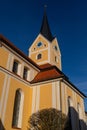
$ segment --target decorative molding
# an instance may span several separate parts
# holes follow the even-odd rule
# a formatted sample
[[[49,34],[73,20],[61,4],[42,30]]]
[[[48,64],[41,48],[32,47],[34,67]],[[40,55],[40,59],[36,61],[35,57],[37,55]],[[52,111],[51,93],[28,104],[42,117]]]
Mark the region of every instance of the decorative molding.
[[[36,89],[36,106],[35,110],[38,111],[39,110],[40,98],[40,86],[37,86]]]
[[[29,88],[30,84],[30,83],[19,76],[9,71],[4,68],[3,69],[0,65],[0,71],[1,71],[7,75],[9,75],[14,78],[20,82],[24,83],[24,84],[28,85]],[[4,83],[5,83],[5,82],[4,81]]]
[[[7,64],[7,65],[6,67],[9,71],[11,63],[10,60],[11,62],[11,57],[12,57],[11,53],[9,53]]]
[[[47,60],[44,61],[36,63],[39,65],[41,65],[47,63],[49,63],[49,61]]]
[[[64,113],[68,114],[68,113],[67,100],[68,95],[67,92],[67,86],[65,84],[65,103],[66,103],[65,107],[66,111],[65,109],[66,112]]]
[[[56,88],[55,83],[56,82],[52,83],[52,107],[55,108],[56,108]]]
[[[50,50],[51,52],[50,45],[51,44],[48,44],[48,62],[51,63],[50,60],[50,55],[51,57]]]
[[[0,117],[2,117],[2,112],[3,106],[4,98],[6,87],[7,82],[8,78],[8,75],[5,75],[5,77],[3,87],[1,98],[0,105]]]
[[[62,101],[63,106],[65,102],[64,103],[65,97],[65,86],[63,82],[61,85],[61,93],[62,93],[61,97],[62,99],[61,98]],[[62,108],[63,113],[65,113],[65,108],[66,107]],[[64,112],[63,110],[64,108]]]
[[[4,91],[3,89],[2,101],[2,105],[1,110],[2,112],[1,117],[2,123],[4,123],[5,115],[7,103],[9,91],[10,83],[10,76],[7,75],[5,84],[4,85],[4,89],[3,87]]]
[[[56,90],[57,94],[57,109],[60,110],[61,110],[60,103],[60,81],[57,81],[56,84],[57,92]]]
[[[83,98],[85,97],[77,90],[73,87],[72,86],[72,85],[68,83],[64,78],[62,81],[63,82],[69,86],[67,87],[69,87],[78,94]]]
[[[37,53],[43,52],[44,50],[48,50],[48,47],[44,48],[42,48],[41,50],[41,48],[36,51],[31,52],[30,56],[31,55]]]
[[[5,97],[4,106],[3,112],[2,121],[4,124],[6,110],[8,97],[9,93],[10,83],[10,77],[8,75],[8,79],[7,82],[8,80],[7,85]]]
[[[32,115],[35,111],[36,101],[35,103],[36,99],[36,87],[33,87],[33,91],[32,98]]]

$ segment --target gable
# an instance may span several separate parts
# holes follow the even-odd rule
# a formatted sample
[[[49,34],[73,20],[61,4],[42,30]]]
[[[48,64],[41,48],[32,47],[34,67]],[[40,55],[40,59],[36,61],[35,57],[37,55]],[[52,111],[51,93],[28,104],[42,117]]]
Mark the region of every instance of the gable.
[[[50,42],[43,36],[42,36],[40,33],[32,44],[29,49],[29,53],[31,53],[35,51],[35,52],[40,50],[43,49],[44,49],[48,47]],[[38,43],[42,43],[42,46],[38,46]]]

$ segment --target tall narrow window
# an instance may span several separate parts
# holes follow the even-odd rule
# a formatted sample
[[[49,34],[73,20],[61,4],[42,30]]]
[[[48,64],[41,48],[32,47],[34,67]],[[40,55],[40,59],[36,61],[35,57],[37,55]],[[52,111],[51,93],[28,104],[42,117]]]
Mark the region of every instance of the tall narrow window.
[[[55,62],[58,63],[58,58],[59,57],[55,56]]]
[[[13,67],[12,71],[17,74],[18,70],[18,63],[19,65],[18,61],[14,61],[13,66]]]
[[[70,104],[70,100],[71,100],[69,96],[68,99],[68,111],[70,121],[71,119],[71,115]]]
[[[16,91],[14,105],[13,116],[12,127],[17,128],[21,128],[22,120],[23,106],[24,97],[23,93],[21,89],[19,89]]]
[[[77,107],[78,114],[79,126],[79,130],[81,130],[81,126],[80,117],[80,104],[78,102]]]
[[[68,126],[70,130],[72,130],[72,126],[71,123],[72,125],[71,120],[71,97],[69,95],[68,100],[68,125],[70,126]]]
[[[42,58],[42,54],[38,54],[37,57],[37,59],[41,59]]]
[[[23,79],[27,80],[28,78],[28,68],[26,67],[24,67],[23,78]]]

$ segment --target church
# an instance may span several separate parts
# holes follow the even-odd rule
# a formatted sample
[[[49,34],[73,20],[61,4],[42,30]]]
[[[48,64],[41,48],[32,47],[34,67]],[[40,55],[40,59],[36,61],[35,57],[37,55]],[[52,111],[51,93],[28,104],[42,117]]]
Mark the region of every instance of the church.
[[[47,108],[55,108],[63,113],[67,116],[70,109],[70,117],[72,130],[86,130],[86,117],[84,105],[84,98],[87,98],[86,97],[69,79],[62,71],[61,56],[61,54],[57,38],[52,35],[49,25],[47,17],[46,12],[44,12],[42,23],[40,31],[38,35],[32,44],[29,48],[29,52],[28,56],[27,56],[4,36],[0,35],[0,89],[0,130],[27,130],[28,122],[30,116],[34,113],[40,110]]]

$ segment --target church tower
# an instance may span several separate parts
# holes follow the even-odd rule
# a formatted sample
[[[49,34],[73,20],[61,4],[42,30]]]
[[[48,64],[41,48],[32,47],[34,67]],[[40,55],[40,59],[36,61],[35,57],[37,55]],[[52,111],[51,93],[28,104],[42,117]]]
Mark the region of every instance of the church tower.
[[[44,14],[41,27],[39,35],[37,37],[30,47],[29,50],[29,57],[33,60],[39,65],[49,64],[57,66],[57,69],[58,67],[61,71],[61,55],[57,39],[56,37],[53,37],[52,33],[51,33],[47,17],[46,12],[45,10],[44,13]]]

